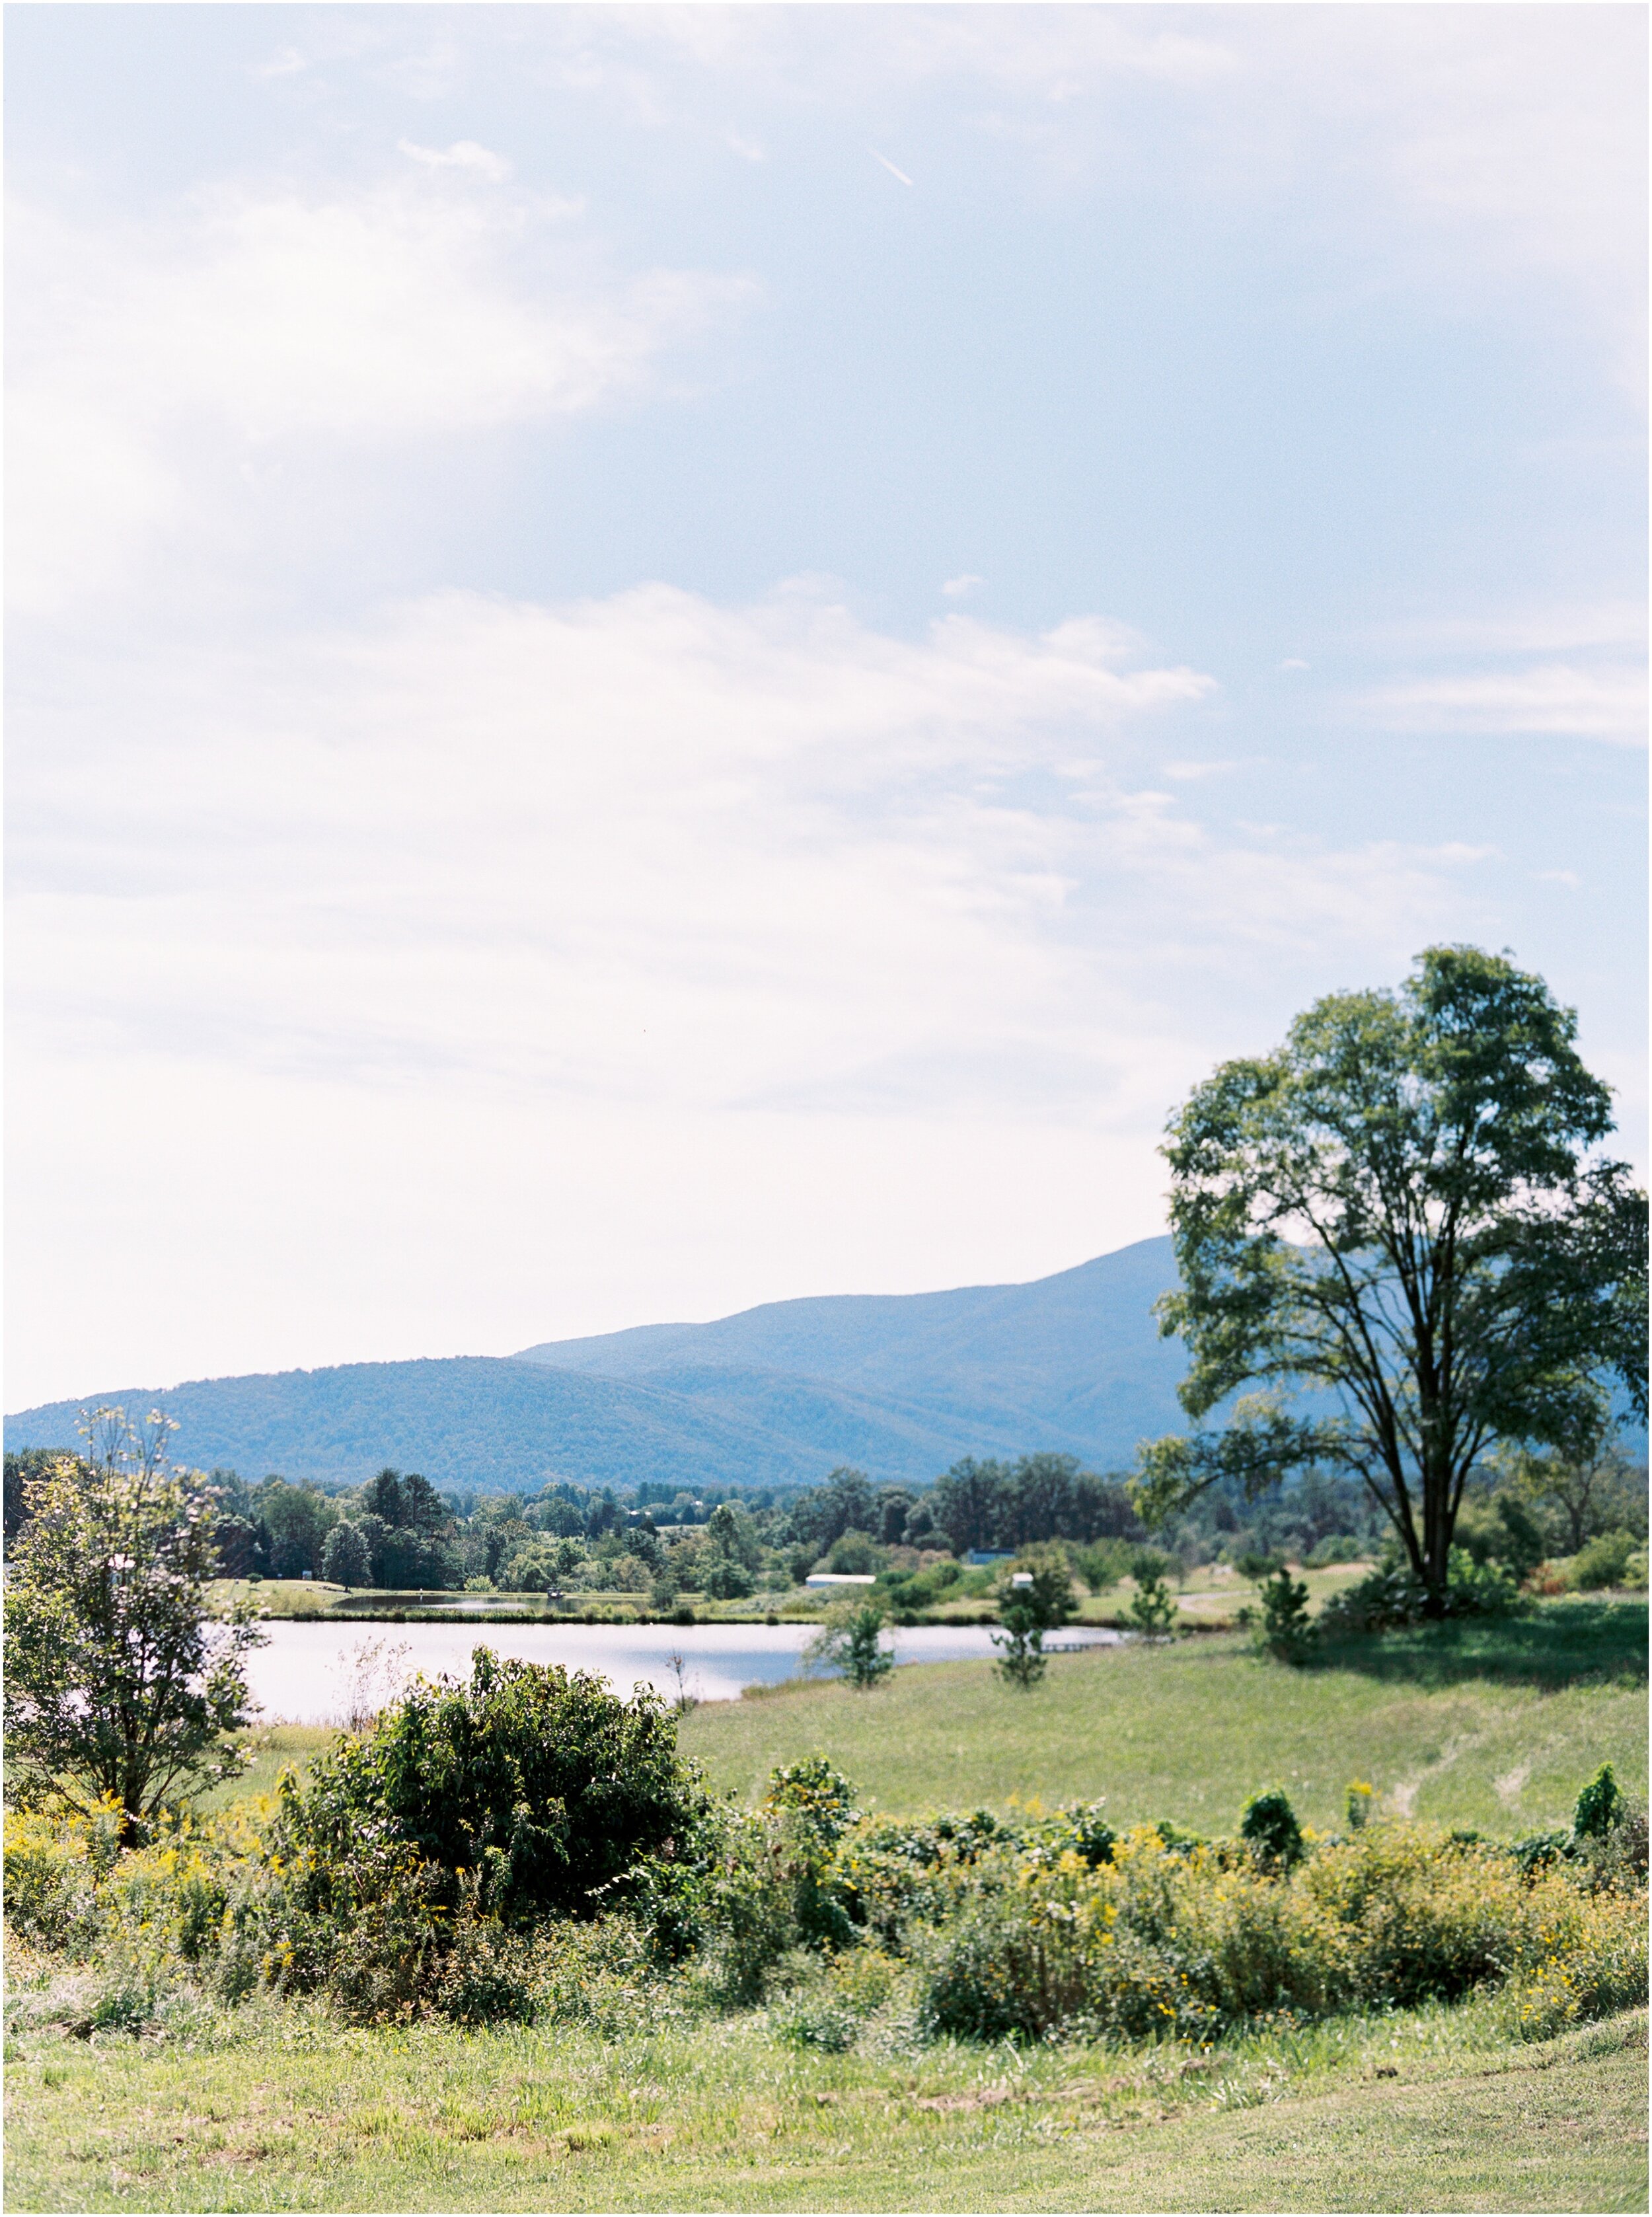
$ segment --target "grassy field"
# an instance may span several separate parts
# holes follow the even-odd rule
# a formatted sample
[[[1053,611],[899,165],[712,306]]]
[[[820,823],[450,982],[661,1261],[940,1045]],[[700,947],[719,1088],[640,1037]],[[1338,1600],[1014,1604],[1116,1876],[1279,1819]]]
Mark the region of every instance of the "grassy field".
[[[1051,1657],[1045,1684],[1025,1696],[1010,1691],[983,1661],[927,1665],[897,1672],[872,1695],[854,1695],[840,1683],[796,1682],[755,1698],[702,1705],[683,1721],[681,1745],[704,1764],[716,1789],[755,1799],[774,1764],[823,1751],[857,1783],[867,1805],[891,1813],[1008,1804],[1013,1795],[1052,1801],[1106,1795],[1115,1822],[1170,1816],[1200,1829],[1230,1829],[1246,1796],[1263,1783],[1283,1782],[1304,1821],[1326,1828],[1341,1823],[1348,1780],[1366,1779],[1393,1809],[1510,1837],[1566,1823],[1580,1786],[1606,1759],[1632,1794],[1647,1794],[1647,1606],[1643,1600],[1553,1601],[1529,1617],[1496,1625],[1439,1627],[1348,1645],[1323,1666],[1298,1672],[1256,1658],[1242,1635],[1205,1635],[1155,1648],[1133,1646]],[[333,1738],[326,1727],[279,1725],[250,1736],[256,1759],[244,1781],[208,1797],[212,1806],[271,1788],[285,1764],[305,1763]]]
[[[1603,1760],[1612,1760],[1627,1791],[1647,1793],[1647,1609],[1643,1600],[1577,1600],[1550,1603],[1530,1617],[1493,1625],[1430,1627],[1377,1641],[1348,1642],[1324,1665],[1297,1671],[1254,1656],[1242,1635],[1213,1634],[1156,1647],[1135,1646],[1052,1657],[1045,1684],[1028,1695],[1011,1691],[983,1661],[937,1664],[897,1671],[870,1695],[836,1683],[795,1683],[757,1699],[701,1706],[685,1720],[681,1740],[720,1790],[754,1796],[774,1765],[817,1751],[828,1754],[879,1810],[1004,1806],[1013,1795],[1054,1800],[1105,1795],[1115,1822],[1170,1817],[1199,1829],[1231,1829],[1246,1796],[1265,1784],[1283,1784],[1304,1820],[1325,1829],[1341,1824],[1349,1779],[1368,1780],[1392,1810],[1510,1836],[1568,1822],[1577,1790]]]
[[[891,2057],[823,2056],[780,2046],[761,2016],[606,2042],[574,2030],[344,2032],[317,2015],[246,2011],[236,2029],[160,2048],[118,2037],[100,2047],[26,2035],[8,2044],[5,2200],[11,2210],[702,2210],[1068,2209],[1614,2210],[1646,2208],[1646,2015],[1640,2011],[1544,2042],[1518,2043],[1494,2004],[1348,2022],[1190,2056],[1185,2049],[940,2049]]]
[[[227,2016],[205,2008],[161,2040],[108,2032],[77,2040],[31,1994],[28,1961],[12,1979],[6,2053],[6,2203],[15,2210],[1045,2209],[1619,2210],[1647,2207],[1645,2012],[1522,2041],[1507,1998],[1328,2022],[1193,2052],[1185,2047],[901,2045],[832,2056],[783,2043],[763,2011],[692,2020],[638,1994],[605,2040],[581,2027],[350,2030],[316,2004],[258,1998]],[[1309,1823],[1337,1825],[1349,1777],[1371,1779],[1390,1807],[1507,1836],[1565,1822],[1581,1783],[1606,1758],[1633,1795],[1646,1794],[1646,1603],[1620,1598],[1555,1601],[1527,1618],[1353,1642],[1300,1672],[1259,1659],[1232,1633],[1056,1657],[1042,1689],[1014,1694],[981,1662],[915,1667],[867,1696],[817,1683],[693,1711],[681,1738],[718,1788],[754,1795],[775,1763],[823,1749],[885,1811],[1106,1795],[1115,1821],[1168,1815],[1203,1829],[1230,1830],[1248,1792],[1279,1782]],[[257,1735],[257,1765],[234,1793],[267,1789],[283,1763],[310,1760],[331,1733],[281,1726]]]

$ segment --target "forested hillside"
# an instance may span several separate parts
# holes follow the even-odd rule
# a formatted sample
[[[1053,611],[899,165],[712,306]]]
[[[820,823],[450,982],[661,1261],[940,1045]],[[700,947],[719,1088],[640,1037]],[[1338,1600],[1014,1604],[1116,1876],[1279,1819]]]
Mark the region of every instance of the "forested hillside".
[[[73,1447],[82,1405],[163,1406],[180,1423],[174,1450],[189,1464],[354,1486],[382,1465],[421,1469],[441,1487],[536,1487],[552,1479],[628,1490],[650,1482],[675,1490],[815,1484],[838,1464],[854,1464],[879,1481],[924,1485],[961,1457],[1057,1450],[1101,1468],[1128,1462],[1139,1439],[1177,1425],[1180,1349],[1158,1337],[1150,1306],[1174,1278],[1169,1241],[1157,1238],[1028,1284],[905,1296],[829,1297],[771,1304],[706,1325],[665,1325],[529,1348],[518,1356],[360,1364],[154,1386],[106,1387],[6,1418],[7,1448]]]

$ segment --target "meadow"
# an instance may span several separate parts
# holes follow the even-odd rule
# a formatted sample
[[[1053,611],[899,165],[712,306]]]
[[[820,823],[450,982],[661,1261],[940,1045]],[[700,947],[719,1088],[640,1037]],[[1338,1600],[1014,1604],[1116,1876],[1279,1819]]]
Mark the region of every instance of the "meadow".
[[[782,2046],[757,2013],[674,2034],[601,2038],[582,2029],[348,2031],[316,2011],[246,2008],[240,2022],[170,2046],[99,2035],[93,2044],[13,2037],[7,2071],[6,2199],[11,2210],[662,2210],[1645,2209],[1646,2013],[1641,2010],[1541,2042],[1519,2041],[1497,2007],[1470,2003],[1242,2041],[1204,2057],[1174,2047],[940,2047],[912,2056],[824,2055]]]
[[[1510,1992],[1232,2033],[1217,2040],[918,2041],[897,2021],[845,2053],[797,2044],[780,2000],[706,2016],[642,1985],[608,1982],[595,2022],[350,2026],[320,2000],[257,1993],[234,2010],[201,2000],[130,2032],[75,2023],[74,1984],[9,1939],[5,2198],[13,2209],[306,2209],[1644,2208],[1646,2012],[1533,2029]],[[774,1765],[822,1751],[854,1782],[860,1806],[891,1814],[1104,1796],[1113,1825],[1162,1818],[1230,1833],[1249,1792],[1281,1784],[1306,1825],[1337,1828],[1352,1776],[1373,1784],[1379,1810],[1511,1838],[1565,1823],[1581,1783],[1608,1759],[1633,1804],[1646,1796],[1646,1603],[1637,1596],[1550,1601],[1527,1617],[1352,1641],[1303,1671],[1260,1658],[1238,1633],[1053,1657],[1043,1686],[1014,1693],[980,1662],[913,1667],[863,1695],[840,1683],[801,1683],[687,1712],[680,1740],[718,1790],[751,1803]],[[255,1769],[219,1803],[268,1788],[286,1763],[304,1766],[334,1735],[280,1726],[256,1736]]]
[[[890,1813],[1008,1805],[1014,1796],[1053,1801],[1106,1796],[1109,1820],[1122,1825],[1167,1817],[1203,1831],[1230,1829],[1247,1795],[1264,1785],[1283,1785],[1304,1821],[1326,1830],[1341,1822],[1349,1780],[1368,1781],[1390,1810],[1509,1837],[1565,1822],[1581,1784],[1606,1759],[1635,1799],[1647,1794],[1647,1603],[1639,1597],[1554,1601],[1527,1617],[1478,1625],[1472,1621],[1344,1643],[1320,1665],[1292,1671],[1255,1655],[1243,1633],[1217,1634],[1051,1656],[1045,1684],[1025,1695],[1003,1685],[986,1663],[941,1664],[896,1672],[868,1695],[835,1683],[798,1682],[696,1709],[684,1720],[680,1740],[718,1790],[751,1798],[776,1764],[822,1751],[858,1786],[866,1805]]]

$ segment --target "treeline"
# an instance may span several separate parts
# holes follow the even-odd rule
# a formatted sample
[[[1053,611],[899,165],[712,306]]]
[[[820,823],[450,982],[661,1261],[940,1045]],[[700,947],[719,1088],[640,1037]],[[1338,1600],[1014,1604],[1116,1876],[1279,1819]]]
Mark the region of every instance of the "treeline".
[[[1314,1470],[1268,1500],[1248,1504],[1236,1488],[1214,1486],[1172,1523],[1150,1535],[1137,1514],[1125,1476],[1093,1473],[1068,1454],[1036,1453],[1010,1461],[964,1458],[926,1489],[876,1482],[859,1469],[841,1467],[814,1488],[730,1488],[713,1500],[649,1484],[626,1495],[557,1479],[533,1495],[441,1490],[423,1474],[383,1469],[358,1488],[331,1490],[272,1475],[253,1485],[227,1469],[209,1473],[219,1498],[223,1574],[239,1578],[326,1579],[349,1587],[522,1592],[630,1591],[664,1606],[685,1591],[730,1600],[802,1580],[814,1569],[871,1573],[1059,1541],[1077,1547],[1154,1539],[1185,1576],[1212,1560],[1260,1556],[1324,1563],[1374,1555],[1386,1535],[1385,1520],[1365,1489],[1347,1475]],[[1544,1557],[1569,1557],[1608,1538],[1643,1541],[1647,1531],[1646,1470],[1609,1449],[1585,1461],[1519,1454],[1488,1464],[1464,1506],[1459,1536],[1477,1559],[1499,1559],[1521,1577]],[[25,1479],[58,1457],[40,1449],[5,1456],[5,1529],[8,1546],[27,1513]]]

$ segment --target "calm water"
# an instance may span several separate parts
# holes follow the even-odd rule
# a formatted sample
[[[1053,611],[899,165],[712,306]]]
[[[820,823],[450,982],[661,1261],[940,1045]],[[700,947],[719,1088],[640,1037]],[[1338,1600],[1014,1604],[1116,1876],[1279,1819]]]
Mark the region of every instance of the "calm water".
[[[681,1658],[681,1690],[700,1700],[734,1699],[747,1684],[776,1683],[802,1673],[801,1652],[816,1629],[808,1624],[602,1627],[570,1626],[352,1625],[282,1621],[267,1625],[268,1642],[250,1658],[249,1680],[268,1720],[337,1722],[351,1709],[355,1683],[365,1669],[374,1701],[382,1701],[414,1672],[469,1676],[471,1650],[484,1644],[503,1657],[600,1672],[624,1695],[639,1683],[672,1697],[680,1690],[673,1655]],[[897,1664],[991,1656],[990,1632],[983,1627],[922,1627],[895,1633]],[[1055,1636],[1054,1647],[1117,1644],[1118,1633],[1072,1627]]]

